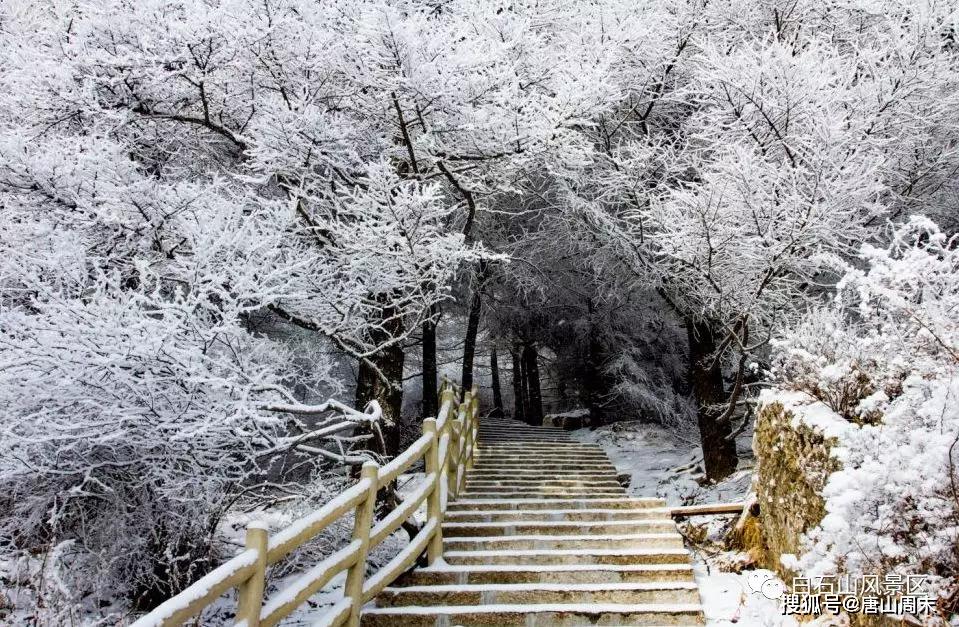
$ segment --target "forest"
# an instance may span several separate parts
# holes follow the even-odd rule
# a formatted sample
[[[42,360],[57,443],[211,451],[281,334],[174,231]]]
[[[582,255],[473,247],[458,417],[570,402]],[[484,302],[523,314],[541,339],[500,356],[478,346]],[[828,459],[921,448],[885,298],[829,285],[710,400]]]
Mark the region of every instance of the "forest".
[[[31,625],[124,625],[196,581],[236,551],[230,525],[255,513],[281,520],[316,509],[356,480],[364,461],[389,462],[419,436],[422,419],[438,415],[441,379],[479,388],[482,415],[598,433],[651,429],[691,443],[696,452],[690,471],[703,489],[744,481],[743,500],[773,489],[793,430],[821,433],[837,462],[813,482],[821,511],[773,569],[781,575],[878,572],[929,577],[937,613],[912,624],[959,625],[959,497],[954,459],[959,423],[959,4],[944,0],[3,0],[0,4],[0,623]],[[326,553],[340,529],[275,572],[282,576]]]

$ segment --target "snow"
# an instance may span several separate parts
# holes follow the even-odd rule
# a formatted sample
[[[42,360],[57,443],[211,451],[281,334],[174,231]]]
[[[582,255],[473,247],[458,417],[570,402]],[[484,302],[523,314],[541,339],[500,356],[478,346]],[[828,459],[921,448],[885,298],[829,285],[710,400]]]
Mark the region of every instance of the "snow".
[[[840,439],[850,432],[854,427],[824,403],[803,392],[768,388],[761,391],[759,398],[760,406],[774,403],[778,403],[793,414],[793,426],[797,427],[802,423],[827,437]]]
[[[733,625],[740,627],[798,627],[799,623],[793,618],[782,615],[778,600],[768,598],[754,582],[759,581],[774,581],[779,579],[772,571],[762,570],[749,571],[745,574],[715,572],[710,573],[702,562],[696,565],[696,579],[698,583],[707,624],[712,627],[722,627]]]
[[[744,434],[738,442],[742,462],[739,471],[718,485],[705,487],[700,482],[702,458],[698,443],[683,437],[663,426],[635,421],[624,421],[594,429],[581,429],[570,432],[577,441],[601,445],[618,472],[628,474],[631,480],[627,490],[629,498],[663,499],[671,506],[740,501],[748,491],[751,478],[751,447],[748,434]]]

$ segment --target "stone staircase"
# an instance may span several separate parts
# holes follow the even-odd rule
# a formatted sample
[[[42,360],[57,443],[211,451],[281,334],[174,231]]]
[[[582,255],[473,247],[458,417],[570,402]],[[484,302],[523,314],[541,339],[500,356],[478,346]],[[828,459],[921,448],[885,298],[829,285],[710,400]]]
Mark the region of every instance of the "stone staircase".
[[[469,472],[465,489],[449,506],[443,527],[444,561],[412,571],[384,590],[364,612],[361,625],[373,627],[516,625],[531,627],[586,625],[699,625],[705,623],[689,557],[663,500],[627,498],[611,463],[600,447],[574,442],[565,431],[512,421],[487,419],[481,422],[477,465]]]

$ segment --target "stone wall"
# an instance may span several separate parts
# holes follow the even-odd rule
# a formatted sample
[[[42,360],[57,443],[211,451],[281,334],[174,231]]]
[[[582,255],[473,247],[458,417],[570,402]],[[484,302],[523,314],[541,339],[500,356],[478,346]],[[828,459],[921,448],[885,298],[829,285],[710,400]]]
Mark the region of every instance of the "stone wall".
[[[820,523],[825,514],[825,504],[821,494],[829,475],[840,468],[839,462],[830,455],[835,442],[803,424],[793,426],[793,414],[777,402],[763,407],[758,415],[753,445],[758,467],[754,485],[759,513],[759,525],[763,541],[762,562],[764,567],[774,570],[787,580],[793,576],[781,564],[780,559],[783,554],[797,554],[801,552],[801,539],[804,532]]]
[[[757,470],[754,480],[755,504],[741,518],[729,539],[730,548],[747,552],[755,566],[774,570],[788,585],[795,574],[782,565],[781,557],[786,554],[799,555],[802,551],[802,539],[805,532],[819,524],[825,515],[825,502],[821,495],[830,474],[840,469],[842,465],[830,454],[838,442],[803,424],[794,425],[793,414],[780,403],[772,403],[762,407],[757,418],[753,447],[757,462]],[[856,615],[850,617],[850,627],[875,627],[898,624],[885,619]]]

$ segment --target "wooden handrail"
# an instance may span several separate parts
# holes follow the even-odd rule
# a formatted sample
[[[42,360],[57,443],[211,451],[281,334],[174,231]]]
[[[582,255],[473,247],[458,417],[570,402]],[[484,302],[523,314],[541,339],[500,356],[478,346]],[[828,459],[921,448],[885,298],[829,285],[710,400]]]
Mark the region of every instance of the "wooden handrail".
[[[252,522],[247,529],[245,550],[135,622],[132,627],[165,627],[180,625],[198,615],[224,593],[236,587],[238,603],[234,624],[246,627],[273,627],[303,604],[338,574],[347,571],[344,597],[321,615],[319,625],[358,627],[361,607],[412,565],[424,551],[430,565],[443,556],[442,524],[450,497],[455,497],[464,485],[466,470],[472,465],[478,431],[479,403],[476,385],[464,394],[460,403],[461,388],[444,378],[440,388],[440,410],[437,417],[424,420],[422,436],[383,467],[371,462],[364,463],[359,480],[320,508],[270,536],[264,524]],[[355,514],[351,542],[298,576],[270,599],[264,600],[267,567],[281,560],[317,536],[350,511]],[[426,502],[427,521],[406,547],[375,573],[366,578],[367,558],[370,551],[409,519]],[[376,493],[421,459],[425,460],[424,480],[377,524],[373,520]]]
[[[727,503],[723,504],[708,504],[691,506],[675,507],[670,509],[670,515],[674,518],[685,518],[695,516],[710,515],[733,514],[741,514],[746,507],[747,503]]]

